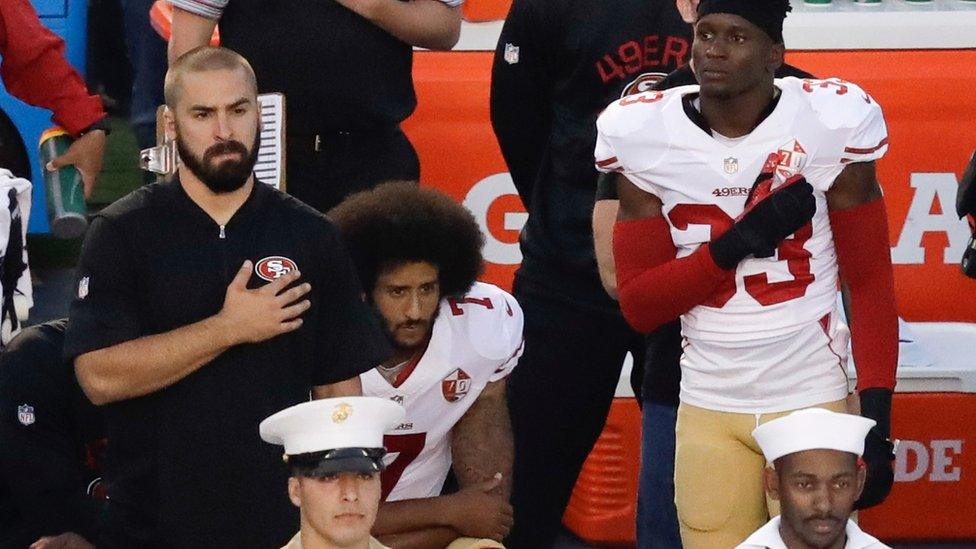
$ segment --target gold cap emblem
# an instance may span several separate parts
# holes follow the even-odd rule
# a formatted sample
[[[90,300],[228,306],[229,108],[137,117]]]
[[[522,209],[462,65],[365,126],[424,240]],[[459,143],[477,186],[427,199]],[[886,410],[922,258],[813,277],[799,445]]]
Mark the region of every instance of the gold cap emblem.
[[[335,407],[332,413],[332,419],[334,423],[340,423],[346,421],[352,412],[352,406],[346,403],[338,403]]]

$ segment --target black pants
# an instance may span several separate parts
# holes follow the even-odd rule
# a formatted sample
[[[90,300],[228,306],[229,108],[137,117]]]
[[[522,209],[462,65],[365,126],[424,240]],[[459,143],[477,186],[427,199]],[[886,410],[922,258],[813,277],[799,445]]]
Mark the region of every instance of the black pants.
[[[287,148],[286,192],[324,213],[340,203],[349,194],[368,189],[380,183],[392,180],[419,181],[419,161],[416,152],[404,133],[398,127],[383,130],[355,133],[339,133],[321,134],[319,138],[319,150],[315,150],[315,134],[289,134]]]
[[[511,549],[544,549],[551,546],[560,529],[562,516],[583,463],[604,426],[626,353],[630,351],[640,361],[644,347],[644,338],[630,329],[620,315],[600,314],[573,306],[554,298],[523,280],[517,279],[514,293],[524,312],[525,351],[508,382],[507,389],[515,444],[514,483],[512,501],[515,513],[515,526],[504,544]]]

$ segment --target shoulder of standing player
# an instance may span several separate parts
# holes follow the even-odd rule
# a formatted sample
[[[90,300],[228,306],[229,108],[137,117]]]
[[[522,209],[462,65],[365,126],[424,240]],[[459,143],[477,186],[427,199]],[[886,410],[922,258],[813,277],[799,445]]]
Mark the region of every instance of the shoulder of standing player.
[[[597,123],[598,132],[609,137],[622,137],[638,133],[645,129],[648,124],[655,124],[662,117],[665,110],[673,106],[674,101],[680,103],[682,96],[697,89],[698,85],[689,85],[663,90],[654,89],[628,95],[610,103],[598,118]]]
[[[816,114],[817,118],[828,130],[841,129],[852,129],[862,125],[867,120],[873,118],[883,120],[882,109],[878,102],[857,84],[837,78],[820,79],[788,77],[777,80],[777,84],[787,93],[794,94]]]
[[[675,109],[683,109],[681,102],[684,95],[697,91],[698,85],[673,88],[665,91],[653,90],[629,95],[613,102],[600,114],[596,125],[598,134],[595,155],[597,169],[602,172],[613,171],[627,173],[645,171],[663,161],[671,144],[671,138],[666,113]]]
[[[509,358],[521,344],[524,319],[521,308],[516,300],[509,293],[494,285],[480,282],[476,282],[464,296],[444,298],[440,315],[448,318],[452,325],[452,331],[455,337],[463,337],[468,340],[472,349],[481,357],[491,360],[501,360]]]

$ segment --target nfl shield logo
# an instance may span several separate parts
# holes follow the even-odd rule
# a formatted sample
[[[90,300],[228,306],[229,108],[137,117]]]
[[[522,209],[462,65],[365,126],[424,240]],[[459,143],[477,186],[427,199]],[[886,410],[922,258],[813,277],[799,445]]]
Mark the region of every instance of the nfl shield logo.
[[[724,172],[730,175],[734,175],[738,170],[738,162],[737,158],[730,157],[724,159]]]
[[[463,398],[468,392],[470,388],[470,377],[467,373],[460,369],[456,369],[450,374],[442,380],[442,393],[446,401],[451,402],[455,402]]]
[[[507,43],[505,44],[504,59],[508,64],[515,64],[519,62],[519,47],[514,45],[515,44]]]
[[[33,406],[32,406],[26,404],[18,406],[18,412],[17,416],[20,423],[25,426],[29,426],[35,422],[35,417],[34,410]]]

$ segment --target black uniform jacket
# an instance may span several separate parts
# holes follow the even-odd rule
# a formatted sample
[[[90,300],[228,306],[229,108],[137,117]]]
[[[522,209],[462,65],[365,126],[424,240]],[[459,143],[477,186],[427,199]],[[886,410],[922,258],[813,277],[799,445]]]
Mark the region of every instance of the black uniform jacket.
[[[93,541],[98,516],[104,504],[99,482],[101,457],[105,446],[104,427],[100,411],[88,401],[78,384],[71,364],[62,359],[62,350],[66,321],[61,320],[27,328],[12,341],[0,357],[0,549],[23,549],[41,537],[72,531]]]
[[[502,152],[529,217],[521,234],[522,264],[518,277],[577,305],[619,316],[618,305],[602,290],[593,249],[591,219],[598,179],[593,159],[596,137],[595,123],[599,113],[628,87],[646,88],[689,61],[691,52],[691,27],[682,21],[672,1],[626,0],[515,0],[506,20],[495,52],[491,89],[491,119]]]
[[[234,346],[182,380],[157,392],[104,406],[110,443],[106,467],[110,500],[101,546],[197,547],[219,542],[229,547],[281,547],[294,532],[299,515],[286,494],[286,471],[281,460],[281,448],[263,442],[258,435],[258,422],[279,410],[308,399],[310,387],[348,379],[379,364],[390,352],[375,317],[362,300],[362,292],[349,258],[336,230],[322,215],[290,197],[259,182],[226,226],[219,226],[187,196],[178,180],[141,188],[102,211],[93,222],[85,241],[77,274],[79,295],[72,306],[64,353],[69,358],[151,334],[167,332],[219,313],[227,287],[246,258],[255,264],[248,287],[259,287],[289,268],[297,268],[311,286],[310,307],[299,330],[259,343]]]

